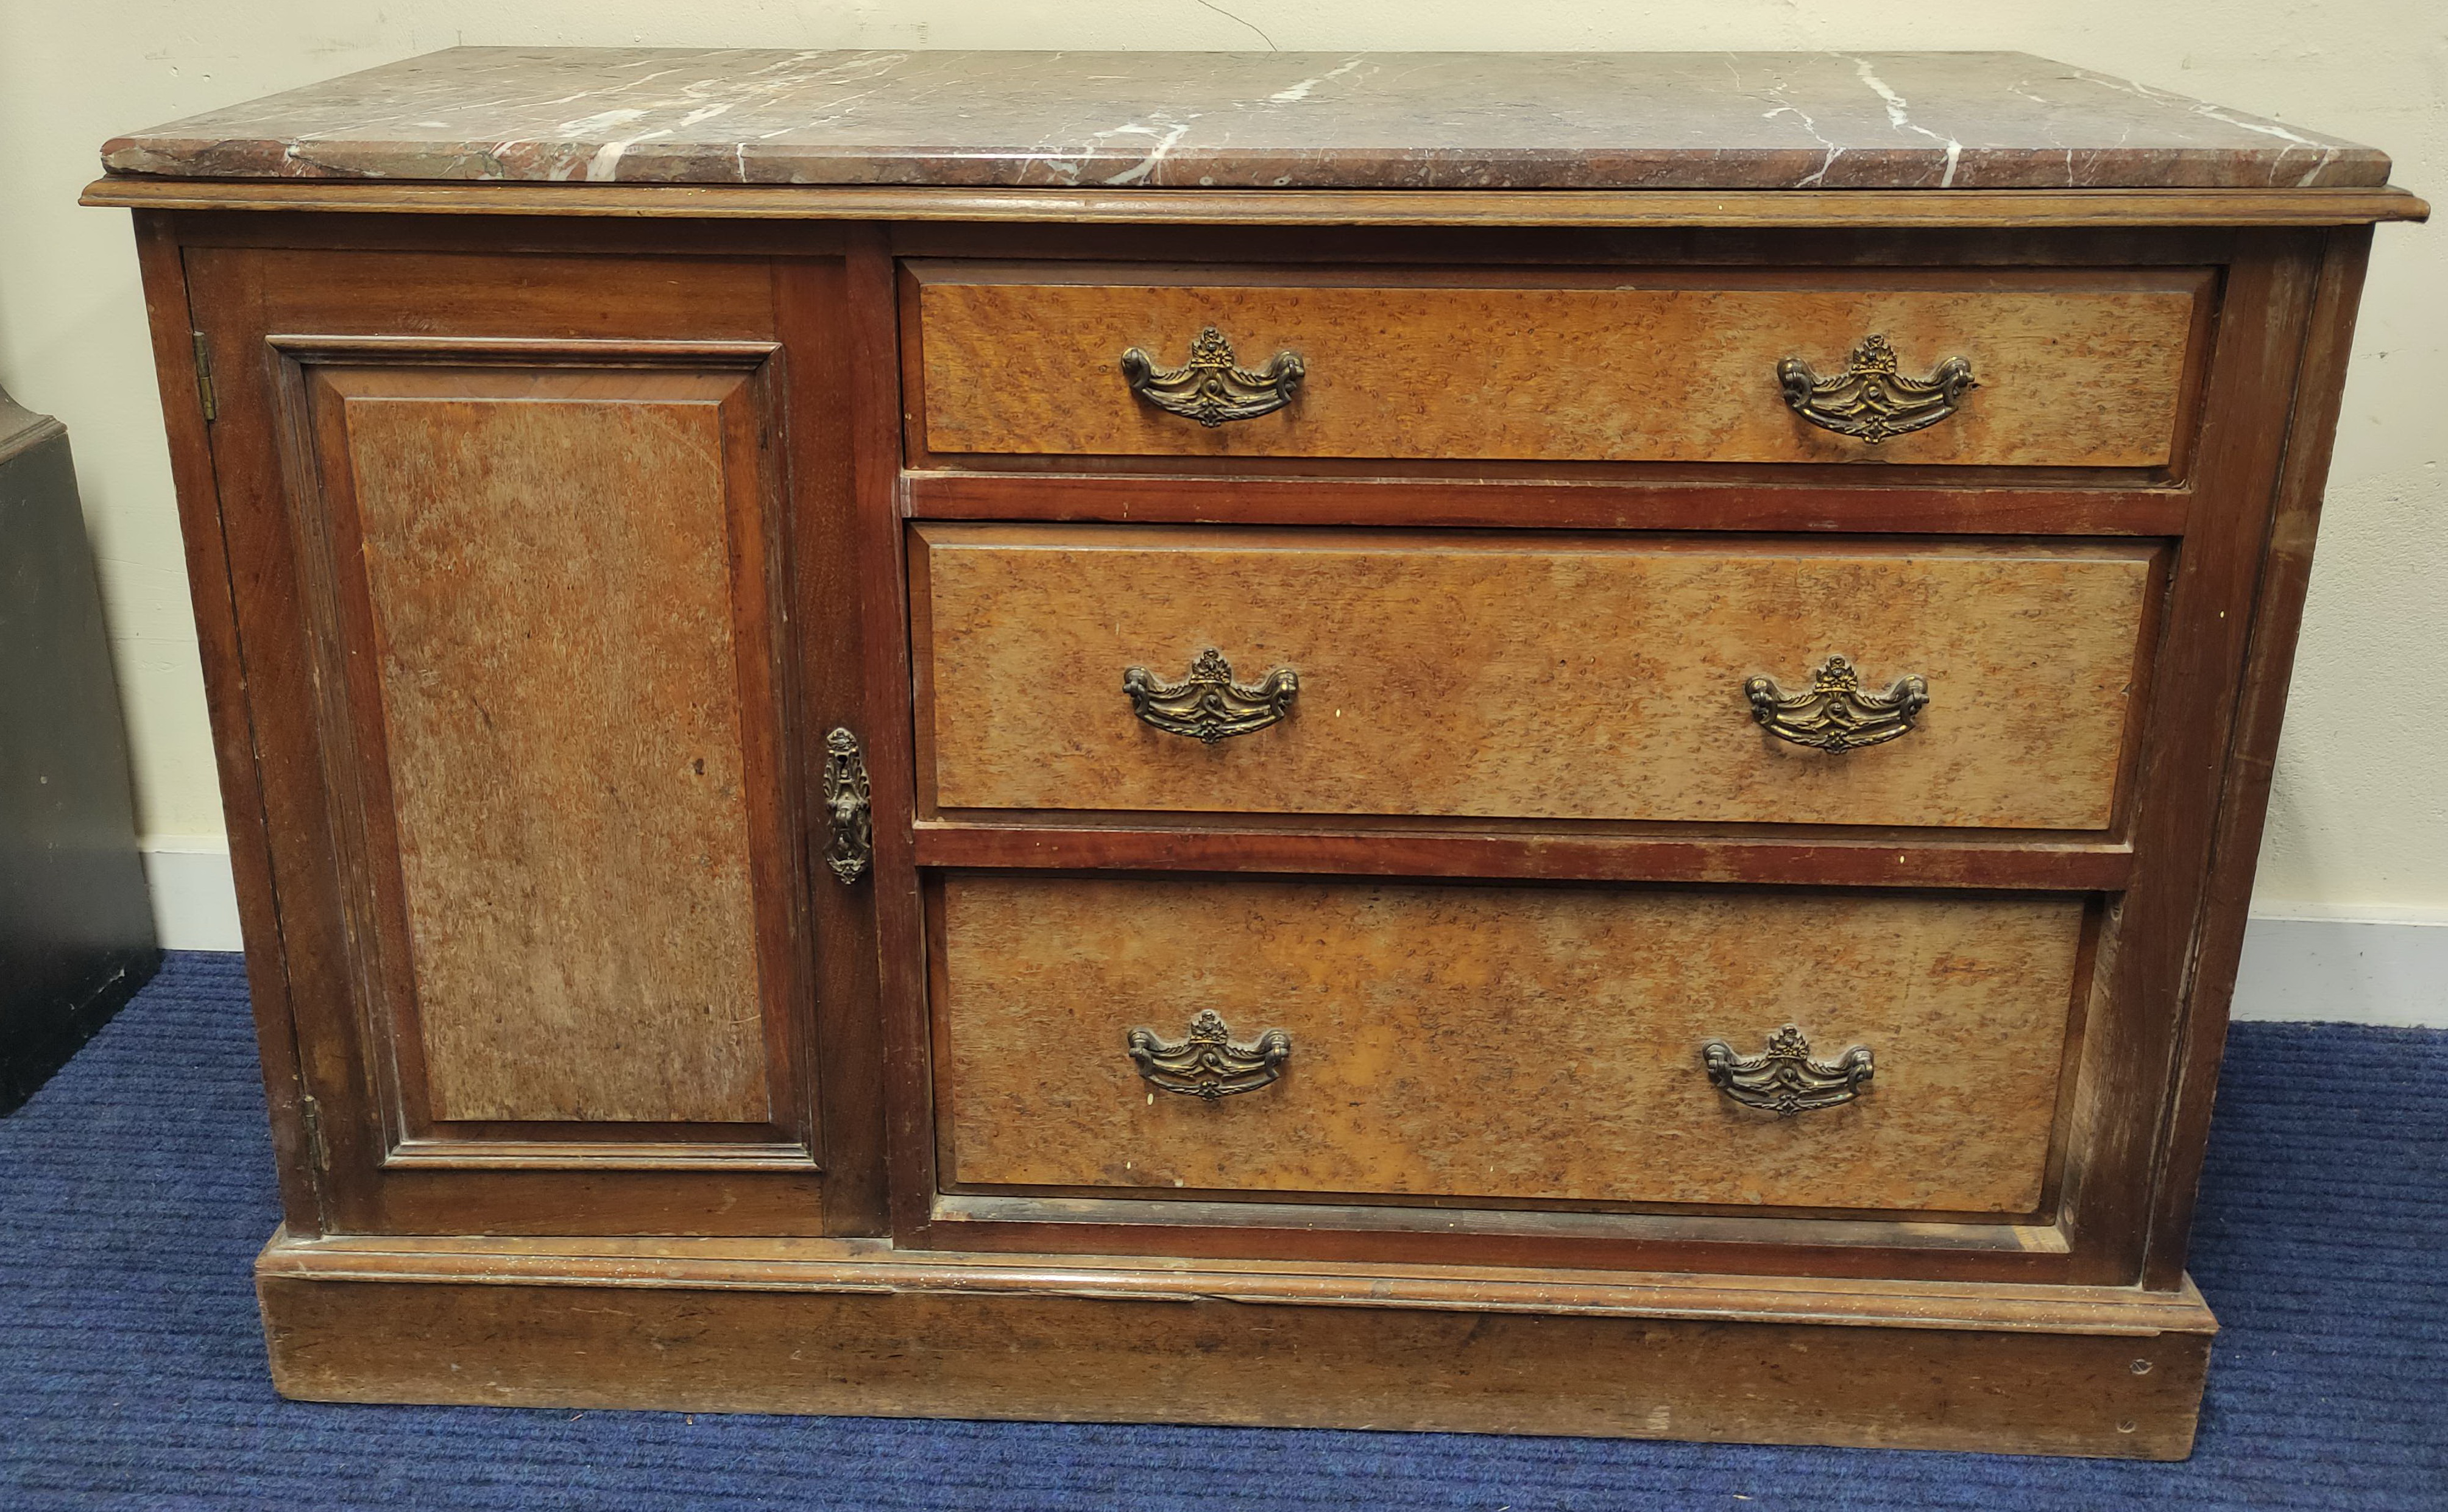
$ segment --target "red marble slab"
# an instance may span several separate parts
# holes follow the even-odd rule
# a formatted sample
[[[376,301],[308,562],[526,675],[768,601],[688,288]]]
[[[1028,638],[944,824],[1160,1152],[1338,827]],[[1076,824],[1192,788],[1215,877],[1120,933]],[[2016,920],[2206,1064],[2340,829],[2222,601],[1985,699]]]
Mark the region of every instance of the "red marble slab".
[[[2012,53],[1275,53],[829,52],[638,48],[465,48],[426,55],[112,140],[103,153],[107,172],[193,178],[311,178],[622,182],[1351,188],[2012,188],[2350,187],[2384,184],[2389,160],[2374,149],[2069,66]]]

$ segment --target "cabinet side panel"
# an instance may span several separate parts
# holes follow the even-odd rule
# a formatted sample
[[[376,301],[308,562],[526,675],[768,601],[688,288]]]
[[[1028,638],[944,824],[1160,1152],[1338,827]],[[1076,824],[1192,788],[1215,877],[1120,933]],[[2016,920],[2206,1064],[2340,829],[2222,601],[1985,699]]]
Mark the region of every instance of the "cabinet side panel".
[[[2312,291],[2305,346],[2296,382],[2268,546],[2262,565],[2242,686],[2191,975],[2167,1149],[2155,1192],[2144,1285],[2171,1290],[2181,1281],[2251,892],[2326,480],[2373,229],[2356,225],[2327,232]]]

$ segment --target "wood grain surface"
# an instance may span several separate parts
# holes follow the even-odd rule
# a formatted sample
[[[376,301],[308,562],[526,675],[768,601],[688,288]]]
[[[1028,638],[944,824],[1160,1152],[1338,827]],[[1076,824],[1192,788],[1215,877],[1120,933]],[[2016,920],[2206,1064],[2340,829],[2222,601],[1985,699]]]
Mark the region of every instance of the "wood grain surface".
[[[1500,274],[1381,274],[1358,287],[1212,269],[1065,273],[1057,269],[918,263],[926,447],[941,453],[1213,454],[1502,460],[1942,463],[2005,466],[2149,467],[2168,462],[2202,277],[2194,272],[2005,275],[1987,282],[1897,287],[1825,274],[1745,282],[1734,275],[1541,276],[1563,286],[1529,286]],[[1905,376],[1923,376],[1948,358],[1967,357],[1980,385],[1947,421],[1874,446],[1809,426],[1789,411],[1778,389],[1778,363],[1799,355],[1824,376],[1843,370],[1856,345],[1873,333],[1889,336]],[[1160,368],[1186,361],[1191,341],[1209,324],[1223,331],[1242,366],[1259,369],[1279,350],[1298,353],[1308,372],[1293,404],[1272,414],[1213,428],[1160,411],[1130,391],[1117,365],[1125,349],[1143,348]]]
[[[2042,1189],[2085,912],[2080,899],[1037,878],[955,873],[945,880],[938,1052],[952,1180],[974,1185],[1374,1194],[2022,1213]],[[1799,1024],[1823,1061],[1865,1044],[1878,1060],[1872,1089],[1843,1106],[1784,1119],[1735,1104],[1707,1081],[1700,1046],[1720,1038],[1750,1056],[1786,1022]],[[1176,1042],[1203,1009],[1219,1011],[1240,1043],[1280,1028],[1294,1048],[1276,1084],[1213,1101],[1153,1090],[1123,1048],[1133,1027]]]
[[[2209,1343],[2207,1332],[2132,1338],[2009,1331],[1722,1323],[1252,1305],[1220,1299],[1145,1302],[1014,1294],[982,1297],[934,1292],[633,1292],[590,1287],[335,1283],[266,1278],[259,1286],[276,1388],[299,1400],[1397,1429],[1831,1445],[2182,1459],[2190,1449]]]
[[[739,374],[535,373],[470,374],[460,397],[359,396],[346,401],[347,431],[371,601],[431,1116],[445,1120],[761,1121],[769,1117],[726,496],[744,480],[728,476],[717,407],[743,387]]]
[[[921,766],[942,809],[1145,810],[2097,829],[2111,823],[2155,558],[2150,545],[1899,545],[1869,542],[1455,536],[1143,527],[925,525],[918,529]],[[1754,723],[1742,689],[1757,674],[1797,690],[1831,653],[1851,656],[1868,686],[1923,676],[1932,699],[1914,732],[1876,748],[1831,755],[1774,739]],[[1131,665],[1176,681],[1203,648],[1220,648],[1245,683],[1291,667],[1302,688],[1285,722],[1210,746],[1141,724],[1120,684]]]

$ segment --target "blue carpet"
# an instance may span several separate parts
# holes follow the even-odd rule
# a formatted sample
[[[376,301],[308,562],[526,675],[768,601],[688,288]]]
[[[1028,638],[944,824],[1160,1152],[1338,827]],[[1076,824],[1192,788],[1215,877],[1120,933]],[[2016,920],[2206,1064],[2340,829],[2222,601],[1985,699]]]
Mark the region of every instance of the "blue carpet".
[[[1497,1437],[304,1405],[275,1398],[265,1377],[248,1268],[275,1218],[270,1156],[238,958],[183,953],[0,1133],[0,1507],[91,1507],[640,1508],[783,1506],[908,1509],[1469,1508],[1483,1512],[1829,1508],[2448,1508],[2448,1340],[2439,1252],[2448,1234],[2448,1033],[2302,1024],[2239,1024],[2222,1091],[2195,1252],[2195,1275],[2223,1320],[2197,1455],[2184,1465]]]

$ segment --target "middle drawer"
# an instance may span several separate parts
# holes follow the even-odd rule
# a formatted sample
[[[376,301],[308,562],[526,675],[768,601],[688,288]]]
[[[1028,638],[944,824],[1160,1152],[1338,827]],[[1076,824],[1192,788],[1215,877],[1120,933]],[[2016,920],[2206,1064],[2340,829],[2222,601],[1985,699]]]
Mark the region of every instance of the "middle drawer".
[[[911,561],[922,798],[939,810],[1151,811],[2102,830],[2113,822],[2163,551],[2152,544],[2060,544],[942,524],[915,526]]]

